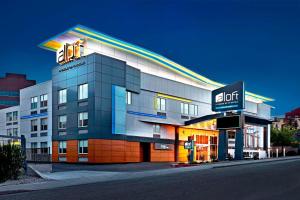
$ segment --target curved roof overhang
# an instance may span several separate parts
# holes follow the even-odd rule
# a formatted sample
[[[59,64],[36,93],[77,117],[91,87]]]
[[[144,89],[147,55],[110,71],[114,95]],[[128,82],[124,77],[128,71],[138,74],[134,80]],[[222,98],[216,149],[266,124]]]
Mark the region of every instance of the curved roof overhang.
[[[193,80],[207,84],[213,87],[217,88],[225,86],[225,84],[219,83],[194,72],[191,70],[163,56],[143,48],[123,41],[112,37],[94,30],[81,25],[76,25],[68,30],[53,37],[40,44],[39,47],[52,51],[56,51],[66,43],[71,43],[79,39],[83,39],[88,38],[92,40],[95,40],[101,43],[130,53],[144,58],[148,60],[152,61],[160,65],[178,73]],[[254,99],[258,101],[266,102],[269,101],[274,101],[274,99],[266,97],[246,91],[246,97],[250,97],[250,99]]]

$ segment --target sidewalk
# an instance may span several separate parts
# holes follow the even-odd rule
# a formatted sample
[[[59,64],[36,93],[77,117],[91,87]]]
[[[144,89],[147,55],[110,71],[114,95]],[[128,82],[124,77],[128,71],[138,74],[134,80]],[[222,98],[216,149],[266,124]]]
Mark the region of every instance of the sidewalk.
[[[263,163],[280,162],[288,162],[296,160],[300,160],[300,156],[294,156],[296,157],[275,158],[260,160],[254,160],[232,161],[220,162],[208,164],[204,164],[196,166],[162,169],[151,170],[145,171],[139,171],[131,172],[133,171],[123,172],[95,171],[77,171],[57,172],[53,173],[47,172],[38,172],[42,177],[46,179],[44,182],[25,184],[4,186],[0,187],[0,194],[13,192],[38,190],[45,189],[49,189],[68,186],[78,185],[90,183],[102,182],[118,180],[122,180],[147,177],[151,176],[155,176],[185,172],[217,168],[245,165]]]

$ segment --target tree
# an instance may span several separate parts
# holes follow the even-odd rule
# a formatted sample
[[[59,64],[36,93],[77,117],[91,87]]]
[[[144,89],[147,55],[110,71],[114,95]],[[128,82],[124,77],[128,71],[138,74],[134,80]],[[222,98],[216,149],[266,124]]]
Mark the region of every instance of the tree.
[[[282,148],[282,153],[283,151],[284,146],[290,146],[291,144],[296,142],[295,135],[296,131],[297,131],[294,127],[290,126],[283,126],[282,129],[272,128],[271,133],[271,142],[272,142],[274,146],[281,146]]]

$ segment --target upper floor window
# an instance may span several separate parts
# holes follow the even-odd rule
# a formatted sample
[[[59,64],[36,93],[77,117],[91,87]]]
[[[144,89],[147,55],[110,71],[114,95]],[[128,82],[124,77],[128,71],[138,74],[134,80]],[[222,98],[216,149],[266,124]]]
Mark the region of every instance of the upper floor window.
[[[6,113],[6,121],[9,122],[13,120],[12,112],[8,112],[10,113]]]
[[[66,128],[67,116],[66,115],[62,115],[58,117],[58,128],[61,129],[65,129]]]
[[[181,114],[188,115],[189,113],[189,104],[187,103],[181,103]]]
[[[67,145],[66,141],[60,141],[59,144],[59,153],[61,154],[65,154],[66,153],[66,149]]]
[[[63,90],[59,90],[58,93],[58,103],[60,104],[68,102],[67,101],[67,89],[61,89]]]
[[[198,116],[198,106],[196,105],[190,104],[190,110],[189,111],[190,115]]]
[[[157,109],[161,111],[166,111],[166,99],[161,98],[157,97],[156,100]]]
[[[39,97],[32,97],[31,100],[31,109],[36,109],[37,108],[38,98]]]
[[[40,97],[40,107],[47,107],[48,105],[48,95],[46,94],[42,95]]]
[[[128,91],[126,93],[126,103],[130,105],[131,103],[132,105],[132,92]]]
[[[13,128],[13,136],[18,136],[18,128]]]
[[[126,94],[126,103],[130,105],[131,103],[132,105],[132,93],[129,91],[127,91]]]
[[[12,129],[7,129],[7,136],[12,136]]]
[[[14,111],[13,114],[13,121],[17,121],[18,119],[18,111]]]
[[[35,120],[31,120],[31,131],[34,132],[38,130],[37,119],[33,119]]]
[[[88,112],[81,112],[83,113],[79,113],[78,116],[78,126],[81,127],[87,127],[88,125]]]
[[[79,140],[78,147],[78,153],[81,154],[87,154],[88,152],[88,140]]]
[[[160,133],[161,132],[161,128],[159,124],[154,124],[153,127],[153,132],[156,133]]]
[[[40,119],[40,130],[43,131],[47,130],[48,128],[48,119],[47,118],[44,118]]]
[[[83,85],[79,85],[78,88],[78,100],[87,99],[88,97],[88,84],[81,84]]]

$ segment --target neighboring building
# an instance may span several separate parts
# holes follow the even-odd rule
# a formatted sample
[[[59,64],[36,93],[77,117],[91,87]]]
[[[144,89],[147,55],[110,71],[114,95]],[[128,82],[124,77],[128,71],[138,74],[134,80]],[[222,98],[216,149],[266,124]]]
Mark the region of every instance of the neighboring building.
[[[282,128],[285,124],[285,116],[277,116],[275,117],[274,118],[272,124],[273,128],[279,129],[283,129]]]
[[[21,120],[20,124],[21,134],[25,135],[26,141],[26,148],[32,150],[32,152],[39,153],[51,154],[52,150],[52,81],[48,81],[29,87],[20,90],[20,98],[21,96],[20,105],[20,116]]]
[[[82,26],[77,26],[41,44],[40,47],[53,51],[57,51],[57,61],[61,64],[52,70],[53,117],[52,154],[53,162],[74,162],[107,163],[137,162],[148,161],[154,162],[171,161],[186,162],[189,154],[188,150],[184,148],[184,143],[191,136],[195,142],[194,161],[207,161],[215,158],[224,159],[224,154],[230,153],[240,159],[241,153],[250,158],[255,154],[262,158],[267,156],[267,152],[270,147],[270,119],[271,107],[264,102],[273,100],[246,91],[246,108],[243,112],[245,125],[244,129],[216,130],[216,119],[220,114],[211,111],[211,91],[223,85],[200,75],[156,53],[114,38]],[[226,143],[235,142],[234,146]],[[230,140],[225,139],[230,135]],[[34,97],[34,94],[26,97]]]
[[[290,125],[296,128],[296,129],[300,129],[300,108],[296,108],[298,109],[295,109],[291,111],[286,113],[285,116],[285,120],[286,124]]]
[[[10,108],[1,109],[0,112],[0,145],[3,144],[13,143],[16,144],[20,144],[20,141],[16,139],[11,139],[3,137],[1,137],[1,135],[4,136],[16,136],[20,137],[20,116],[19,118],[20,112],[20,107],[18,106],[8,107]]]
[[[300,108],[298,108],[286,113],[284,116],[280,116],[274,117],[273,126],[273,127],[278,129],[282,129],[282,127],[287,126],[291,126],[295,128],[300,130]]]
[[[20,95],[19,90],[36,84],[36,81],[32,80],[27,80],[26,75],[20,74],[6,73],[5,77],[1,77],[0,80],[0,109],[1,109],[13,106],[19,105],[19,97]]]

